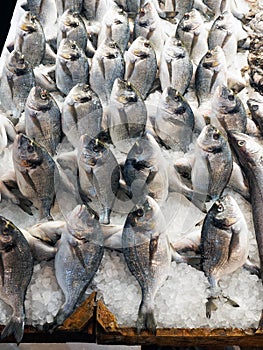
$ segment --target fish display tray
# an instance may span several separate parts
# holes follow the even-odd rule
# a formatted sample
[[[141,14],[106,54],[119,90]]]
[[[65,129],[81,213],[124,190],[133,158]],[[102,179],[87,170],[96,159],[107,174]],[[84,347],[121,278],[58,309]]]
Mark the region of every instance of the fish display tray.
[[[41,331],[31,326],[26,326],[22,343],[55,343],[78,342],[92,343],[112,345],[135,345],[182,346],[205,346],[236,345],[244,347],[263,347],[263,333],[259,332],[254,329],[249,329],[243,330],[235,328],[216,328],[218,329],[202,328],[189,329],[183,328],[157,328],[155,335],[143,330],[139,336],[135,327],[127,327],[119,326],[114,315],[105,305],[101,297],[97,297],[97,293],[93,292],[64,322],[58,329],[51,333],[44,330]],[[6,343],[15,342],[14,338],[10,336],[0,341],[2,343]],[[0,333],[5,326],[0,325]]]

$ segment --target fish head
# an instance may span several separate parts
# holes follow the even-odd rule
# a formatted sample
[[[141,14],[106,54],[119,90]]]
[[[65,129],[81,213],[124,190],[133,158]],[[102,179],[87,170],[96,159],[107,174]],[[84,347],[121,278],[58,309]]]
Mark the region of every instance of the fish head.
[[[241,212],[236,202],[232,196],[228,195],[222,197],[214,203],[209,212],[209,215],[213,214],[212,215],[213,224],[217,227],[222,228],[228,228],[230,227],[238,221],[241,217]]]
[[[247,104],[250,111],[252,115],[252,117],[254,116],[258,116],[260,120],[261,118],[262,120],[263,110],[263,99],[257,99],[251,98],[247,100]]]
[[[80,24],[80,22],[81,20],[79,15],[78,12],[74,12],[73,10],[69,9],[63,13],[63,14],[60,19],[60,22],[63,27],[63,25],[66,27],[73,28],[77,28]]]
[[[134,56],[138,57],[140,59],[144,59],[150,56],[152,51],[153,52],[154,52],[149,40],[141,36],[139,36],[133,43],[131,47],[131,52],[132,52]]]
[[[79,162],[84,169],[88,171],[94,167],[95,167],[103,162],[106,157],[107,159],[107,155],[109,151],[106,147],[106,145],[98,138],[91,138],[86,134],[82,135],[80,139],[80,143],[78,151],[78,158]]]
[[[139,138],[141,139],[136,140],[133,146],[129,152],[127,156],[127,160],[131,159],[135,159],[136,163],[143,164],[147,167],[151,167],[154,163],[154,159],[158,158],[161,155],[159,146],[152,135],[150,133],[146,132],[143,137]]]
[[[37,31],[40,26],[40,24],[36,16],[32,13],[28,11],[29,12],[25,12],[21,19],[19,23],[19,28],[23,31],[29,33],[31,33]]]
[[[222,151],[225,147],[227,143],[227,140],[220,130],[217,129],[217,128],[210,124],[209,124],[205,126],[204,127],[198,137],[197,142],[197,143],[200,148],[204,151],[210,153],[218,153]]]
[[[39,86],[35,86],[31,89],[27,102],[27,106],[29,106],[31,108],[39,111],[40,110],[47,110],[51,108],[52,101],[53,101],[51,96],[48,91]]]
[[[58,56],[64,60],[69,61],[74,61],[78,59],[81,55],[81,49],[80,49],[75,41],[64,38],[66,39],[62,39],[58,50]]]
[[[117,43],[113,40],[105,39],[104,43],[105,44],[101,46],[102,48],[102,56],[107,59],[111,60],[113,59],[117,59],[122,57],[122,54],[120,49]]]
[[[9,71],[14,73],[17,75],[22,75],[26,73],[29,66],[29,65],[28,61],[26,61],[24,56],[20,51],[16,50],[14,50],[10,55],[9,59],[7,61],[6,66]]]
[[[182,95],[177,90],[170,86],[164,89],[162,97],[165,108],[165,110],[170,112],[171,114],[180,115],[184,113],[185,113],[187,107],[186,106],[186,102]]]
[[[114,83],[112,91],[116,93],[116,97],[119,103],[126,105],[132,103],[134,103],[138,101],[138,94],[135,90],[132,84],[128,81],[123,80],[119,78],[117,78]]]
[[[31,139],[25,135],[21,133],[16,136],[13,146],[13,158],[17,164],[18,164],[23,168],[35,168],[42,163],[44,155],[43,154],[43,148],[35,141]]]
[[[216,47],[212,49],[207,51],[205,55],[203,56],[202,61],[202,65],[203,67],[208,69],[217,70],[218,72],[220,65],[221,67],[224,62],[225,64],[225,56],[223,51],[221,47],[220,46],[216,46]]]
[[[0,216],[0,251],[3,250],[7,250],[11,248],[15,245],[15,242],[17,238],[18,234],[18,228],[10,221],[4,217],[2,216]]]
[[[263,166],[263,152],[262,147],[253,137],[239,132],[231,131],[230,133],[229,131],[229,136],[230,142],[234,149],[236,154],[237,154],[239,162],[245,167],[249,166],[252,168],[255,166]]]
[[[227,11],[225,11],[217,17],[213,25],[214,25],[217,30],[223,30],[221,31],[232,30],[233,28],[233,24],[234,24],[233,20],[233,16],[231,12]]]
[[[140,9],[138,15],[138,19],[139,25],[145,27],[150,25],[154,20],[156,10],[152,2],[150,1],[146,1],[144,5]]]
[[[128,215],[127,220],[128,225],[130,225],[134,227],[145,229],[147,225],[150,230],[154,230],[156,227],[156,223],[155,219],[160,215],[160,208],[156,201],[151,197],[147,195],[147,196],[141,198],[141,203],[136,205],[133,209]]]
[[[88,208],[83,204],[81,205],[77,205],[69,214],[67,218],[67,228],[71,235],[80,240],[86,241],[89,237],[89,235],[93,232],[94,228],[99,226],[99,218],[95,212]]]
[[[167,61],[170,62],[171,59],[181,59],[186,57],[187,56],[187,52],[182,42],[179,40],[173,37],[171,37],[167,39],[167,40],[164,47],[164,53]]]
[[[186,12],[183,17],[179,23],[179,27],[183,30],[181,31],[188,32],[193,31],[196,29],[203,23],[202,18],[200,14],[196,9],[192,9],[190,12]]]
[[[91,89],[89,85],[87,84],[81,83],[79,83],[75,85],[69,93],[72,100],[77,103],[86,103],[91,101],[96,95]]]
[[[214,96],[213,102],[217,109],[223,111],[221,112],[226,112],[234,110],[237,104],[237,102],[236,97],[234,93],[231,89],[224,85],[219,85],[216,89]]]

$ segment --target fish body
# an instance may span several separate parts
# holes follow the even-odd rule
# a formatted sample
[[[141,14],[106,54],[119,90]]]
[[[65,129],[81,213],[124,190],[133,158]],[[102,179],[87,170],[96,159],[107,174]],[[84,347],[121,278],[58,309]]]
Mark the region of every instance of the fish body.
[[[12,311],[11,319],[10,319],[0,335],[2,339],[12,334],[14,335],[17,343],[21,342],[23,336],[24,330],[25,315],[24,306],[25,295],[33,273],[33,260],[29,246],[21,231],[11,222],[0,215],[0,252],[1,266],[0,271],[1,275],[0,282],[0,298],[11,307]]]
[[[17,122],[21,114],[24,110],[26,100],[31,89],[35,84],[35,79],[32,67],[25,59],[24,55],[20,52],[15,50],[10,54],[4,66],[1,82],[0,88],[1,104],[3,108],[11,114],[11,120]]]
[[[51,95],[45,90],[38,86],[32,88],[27,100],[25,108],[25,127],[27,136],[37,141],[41,146],[45,147],[50,154],[54,156],[54,154],[62,136],[61,123],[61,114],[59,108],[57,104]]]
[[[145,129],[147,117],[147,112],[145,104],[140,95],[130,82],[117,78],[114,83],[111,94],[109,108],[110,112],[109,123],[109,131],[112,142],[118,148],[123,151],[128,151],[131,145],[127,144],[128,149],[127,150],[125,141],[133,140],[141,137]]]
[[[66,38],[75,42],[78,46],[80,48],[85,52],[87,45],[87,32],[83,21],[81,17],[78,12],[75,12],[69,9],[67,9],[59,19],[59,23],[58,28],[59,28],[57,38],[57,46],[58,48],[62,40]]]
[[[63,13],[68,9],[73,11],[76,12],[80,13],[82,9],[83,4],[83,0],[56,0],[56,3],[58,16],[62,16]]]
[[[24,56],[27,61],[34,67],[39,65],[44,58],[45,50],[45,45],[46,45],[44,32],[41,24],[35,15],[30,12],[25,12],[19,22],[17,30],[15,39],[14,48],[16,51],[20,51]],[[34,45],[37,45],[37,50],[33,49]]]
[[[68,140],[75,146],[77,146],[80,136],[84,134],[88,134],[90,138],[96,138],[99,134],[101,130],[102,114],[103,112],[101,103],[99,98],[95,92],[91,89],[89,85],[80,83],[73,87],[65,99],[62,106],[62,112],[61,116],[62,120],[62,129],[65,135],[67,135]]]
[[[116,159],[111,151],[98,139],[91,139],[86,135],[82,135],[80,139],[80,144],[78,150],[78,156],[77,156],[79,176],[79,184],[80,194],[84,202],[93,210],[98,214],[101,223],[105,224],[109,224],[110,220],[110,216],[119,186],[120,173],[120,169]]]
[[[157,71],[157,65],[156,56],[151,44],[148,40],[140,36],[132,43],[129,49],[126,53],[125,58],[126,65],[125,70],[125,79],[131,82],[132,85],[138,90],[144,100],[146,98],[150,91],[155,79]]]
[[[155,122],[155,129],[156,133],[165,145],[174,150],[187,152],[189,146],[192,141],[192,137],[194,126],[194,115],[192,109],[188,103],[177,90],[172,87],[167,87],[163,92],[161,99],[158,106]]]
[[[121,8],[114,6],[108,10],[103,18],[102,22],[101,29],[98,36],[98,46],[106,39],[112,40],[116,42],[123,53],[127,47],[130,36],[130,30],[127,13]]]
[[[247,119],[246,111],[242,102],[239,97],[235,95],[231,89],[224,85],[217,87],[214,95],[212,101],[212,108],[213,114],[221,124],[224,129],[228,131],[237,131],[242,133],[246,131]]]
[[[216,46],[220,46],[224,52],[226,60],[228,64],[233,60],[234,55],[236,55],[237,49],[237,40],[235,34],[235,24],[233,16],[231,12],[227,11],[217,17],[212,26],[209,32],[208,39],[208,46],[210,50],[216,47]]]
[[[130,271],[137,280],[141,288],[142,294],[142,298],[138,313],[137,326],[137,332],[140,333],[144,328],[155,334],[156,328],[156,322],[154,316],[154,299],[157,292],[168,276],[171,260],[170,246],[165,231],[165,220],[159,207],[152,197],[147,196],[144,203],[136,207],[128,216],[125,223],[122,235],[122,244],[124,257]]]
[[[206,101],[210,100],[214,93],[217,87],[218,86],[227,84],[227,66],[224,53],[220,46],[216,46],[214,49],[208,50],[201,60],[197,68],[195,78],[195,85],[196,93],[199,103],[199,105]]]
[[[129,188],[132,195],[132,199],[135,204],[139,202],[147,195],[152,196],[159,205],[163,204],[166,200],[168,196],[168,189],[169,185],[168,180],[168,174],[164,158],[163,157],[159,146],[152,135],[147,133],[136,142],[130,150],[125,161],[123,174],[125,181]]]
[[[124,61],[122,53],[116,42],[109,40],[105,40],[98,48],[93,57],[90,73],[90,85],[94,92],[96,92],[100,99],[103,105],[108,105],[113,84],[116,78],[123,78],[124,74]]]
[[[188,53],[184,46],[180,41],[175,38],[170,37],[165,42],[161,56],[160,65],[160,71],[159,76],[162,90],[170,86],[177,90],[183,95],[186,91],[190,83],[192,77],[193,71],[193,66]]]
[[[78,83],[87,83],[89,71],[89,65],[88,60],[84,52],[74,41],[67,39],[63,39],[60,44],[57,55],[55,72],[57,89],[58,88],[63,94],[67,95],[74,86]]]
[[[202,227],[200,248],[201,254],[201,266],[210,284],[210,300],[218,296],[218,280],[225,275],[233,272],[243,265],[244,265],[248,257],[249,245],[247,224],[243,215],[234,198],[229,195],[227,195],[216,201],[209,211],[205,219]],[[207,306],[207,317],[211,318],[211,310],[208,301]]]
[[[216,128],[212,125],[206,125],[203,129],[197,140],[197,148],[196,157],[195,157],[191,175],[194,190],[200,192],[205,192],[214,200],[218,199],[229,181],[231,175],[233,164],[232,153],[226,137]]]
[[[58,325],[62,323],[73,311],[78,301],[83,294],[90,283],[98,269],[103,256],[103,234],[97,217],[89,211],[85,205],[78,205],[69,215],[67,219],[67,229],[62,234],[57,253],[55,257],[55,272],[57,281],[65,296],[65,301],[55,318]]]
[[[208,47],[207,42],[207,34],[201,14],[196,9],[192,9],[191,11],[184,14],[178,25],[176,32],[176,36],[184,45],[188,52],[190,57],[196,65],[200,60],[204,55],[207,51]]]
[[[47,151],[36,142],[22,134],[18,134],[13,145],[13,160],[17,183],[20,191],[25,197],[32,201],[34,205],[40,212],[40,218],[46,218],[51,219],[50,210],[53,203],[55,193],[54,182],[55,162]]]

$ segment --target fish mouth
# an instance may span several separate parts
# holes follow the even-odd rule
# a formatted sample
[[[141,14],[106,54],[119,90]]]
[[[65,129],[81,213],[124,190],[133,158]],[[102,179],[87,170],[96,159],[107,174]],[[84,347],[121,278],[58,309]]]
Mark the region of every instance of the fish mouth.
[[[203,67],[208,69],[211,68],[216,67],[220,64],[219,63],[218,61],[214,61],[210,62],[205,62],[203,63]]]
[[[147,58],[149,55],[147,52],[137,49],[136,48],[133,52],[135,56],[142,58]]]
[[[59,55],[66,60],[70,60],[73,61],[77,60],[80,56],[78,53],[72,54],[74,53],[65,53],[63,52]]]
[[[31,24],[27,23],[23,23],[20,27],[20,29],[26,32],[32,33],[32,32],[36,31],[36,28]]]

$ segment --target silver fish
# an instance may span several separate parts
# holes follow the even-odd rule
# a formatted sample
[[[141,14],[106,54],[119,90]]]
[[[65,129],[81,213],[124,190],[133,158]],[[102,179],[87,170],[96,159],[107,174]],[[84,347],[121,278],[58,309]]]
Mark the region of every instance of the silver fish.
[[[227,8],[228,6],[228,0],[221,0],[214,2],[216,1],[210,0],[203,0],[203,3],[208,7],[210,11],[209,12],[213,14],[216,17],[223,13]]]
[[[152,197],[157,201],[159,205],[163,204],[166,200],[168,196],[168,190],[169,186],[167,169],[163,155],[158,144],[150,133],[146,133],[143,137],[137,141],[128,153],[124,166],[123,176],[126,183],[130,190],[132,200],[135,204],[141,201],[141,199],[148,195]]]
[[[101,103],[99,98],[95,92],[91,89],[89,85],[79,83],[73,87],[67,96],[63,103],[62,108],[62,112],[61,116],[62,120],[62,129],[64,133],[67,137],[70,142],[76,147],[78,143],[80,136],[84,134],[88,134],[90,138],[97,138],[102,128],[101,124],[103,111]]]
[[[181,20],[185,13],[190,12],[192,9],[194,4],[194,0],[186,0],[188,1],[182,0],[172,0],[175,4],[176,18],[179,20]]]
[[[122,9],[116,6],[114,6],[108,10],[103,18],[102,22],[101,29],[98,36],[98,46],[106,39],[112,40],[116,42],[123,53],[127,47],[130,36],[130,29],[128,19],[126,12]]]
[[[110,114],[108,126],[111,139],[114,145],[122,151],[128,151],[131,146],[129,141],[136,141],[133,139],[139,138],[144,133],[147,117],[147,111],[143,100],[131,83],[117,78],[114,83],[111,94],[109,106]]]
[[[62,40],[66,38],[70,40],[75,41],[79,48],[80,48],[85,52],[87,45],[87,33],[84,22],[78,12],[75,12],[69,9],[67,9],[59,19],[58,31],[57,40],[57,47],[59,47]]]
[[[65,11],[69,9],[75,12],[76,12],[80,13],[82,9],[83,4],[83,0],[56,0],[56,4],[57,8],[58,16],[62,16],[62,15]]]
[[[31,138],[35,140],[42,146],[46,148],[48,152],[52,155],[54,154],[58,145],[61,140],[62,135],[61,124],[61,114],[59,108],[57,104],[51,95],[45,90],[38,86],[32,88],[26,102],[25,111],[25,125],[26,135]]]
[[[199,105],[205,102],[210,100],[218,86],[225,85],[227,84],[227,67],[224,53],[220,46],[216,46],[214,49],[208,50],[201,60],[197,68],[195,76],[195,84],[196,94],[198,99]]]
[[[191,11],[184,14],[178,25],[176,32],[176,37],[183,43],[189,54],[194,63],[198,64],[200,60],[208,50],[207,39],[207,35],[204,23],[200,13],[196,9],[192,9]]]
[[[224,129],[228,131],[234,131],[245,132],[247,123],[247,117],[245,109],[243,104],[239,97],[235,95],[231,89],[224,85],[217,87],[214,95],[212,100],[212,104],[213,118],[216,117],[221,124]]]
[[[61,308],[56,316],[55,321],[57,325],[61,324],[73,311],[78,301],[83,294],[90,283],[98,269],[103,256],[103,234],[97,217],[93,214],[83,205],[78,205],[69,215],[67,219],[67,231],[63,232],[60,241],[57,253],[55,259],[55,272],[57,281],[65,296],[65,301]]]
[[[137,327],[137,332],[140,333],[144,328],[153,333],[156,333],[156,322],[154,316],[154,300],[157,292],[167,278],[171,262],[171,255],[169,242],[165,230],[165,220],[161,211],[158,205],[153,198],[147,196],[143,204],[134,208],[134,211],[130,212],[126,220],[123,231],[122,238],[123,253],[127,264],[131,272],[137,280],[141,288],[142,294],[142,298],[138,312]]]
[[[192,77],[193,71],[193,66],[188,53],[181,41],[177,40],[176,38],[170,37],[165,42],[161,56],[159,72],[159,77],[161,85],[162,90],[169,86],[173,87],[174,89],[178,90],[179,93],[184,94],[189,86]]]
[[[131,45],[125,56],[126,67],[125,68],[125,79],[131,82],[131,83],[140,93],[143,99],[145,99],[149,93],[154,82],[156,76],[157,70],[157,65],[156,56],[154,51],[149,41],[143,37],[138,37]]]
[[[216,128],[212,125],[206,125],[203,129],[197,140],[196,156],[194,161],[191,178],[192,176],[193,189],[201,193],[207,193],[209,197],[215,200],[219,198],[228,183],[232,172],[233,162],[231,150],[226,137]]]
[[[89,71],[89,65],[88,60],[83,50],[79,48],[75,42],[68,39],[63,39],[60,44],[57,55],[55,75],[56,75],[56,83],[57,87],[63,94],[67,95],[72,88],[78,83],[87,83]]]
[[[140,5],[141,0],[114,0],[117,5],[123,9],[129,16],[133,18],[138,13]]]
[[[106,40],[99,46],[93,58],[90,73],[90,85],[92,89],[96,92],[100,99],[103,105],[107,105],[109,101],[110,96],[113,84],[116,78],[123,78],[124,74],[124,60],[121,51],[116,42],[110,40]]]
[[[235,25],[234,18],[231,12],[227,11],[218,16],[214,22],[209,32],[208,39],[208,46],[210,50],[218,46],[219,46],[223,49],[227,63],[229,64],[233,58],[237,51],[237,40],[235,34]]]
[[[202,227],[200,248],[201,254],[201,261],[202,269],[208,279],[210,286],[210,296],[206,305],[206,315],[210,319],[213,300],[220,294],[218,284],[218,280],[223,276],[231,273],[235,271],[245,263],[248,257],[249,246],[248,231],[245,219],[241,211],[233,197],[228,195],[216,201],[206,216]]]
[[[4,109],[10,114],[10,119],[16,124],[21,114],[24,110],[26,100],[31,89],[35,84],[35,79],[32,67],[25,59],[21,52],[14,50],[10,55],[7,60],[4,66],[1,82],[0,88],[1,104]]]
[[[158,107],[155,122],[155,131],[158,136],[166,146],[174,150],[186,152],[188,150],[189,146],[192,141],[192,137],[194,126],[194,115],[192,110],[189,104],[182,96],[179,92],[172,87],[167,87],[163,92]]]
[[[17,343],[20,343],[23,337],[25,317],[24,305],[25,295],[33,273],[33,260],[28,243],[18,228],[11,222],[0,215],[0,255],[1,263],[0,272],[1,276],[0,281],[0,298],[13,309],[11,318],[8,322],[1,334],[2,339],[12,334],[14,335]]]
[[[26,136],[22,134],[18,134],[13,145],[13,160],[17,183],[20,191],[25,197],[32,201],[34,205],[39,211],[40,218],[48,217],[48,219],[52,219],[50,215],[50,210],[53,203],[55,193],[54,184],[55,163],[47,151],[37,143]]]
[[[77,158],[78,162],[80,194],[84,202],[98,214],[100,219],[100,223],[109,224],[110,220],[110,215],[119,187],[120,169],[116,159],[111,151],[98,139],[91,139],[86,135],[82,135],[80,139],[80,144],[78,150],[78,154]]]
[[[263,100],[261,96],[262,95],[257,96],[254,96],[246,101],[253,120],[258,126],[261,133],[262,135],[263,133]]]
[[[35,15],[30,12],[25,12],[19,22],[17,30],[15,39],[14,48],[16,51],[20,51],[24,56],[27,61],[34,67],[40,64],[44,57],[45,51],[45,45],[46,45],[44,32],[41,24]],[[33,46],[37,44],[37,50],[33,49]]]

